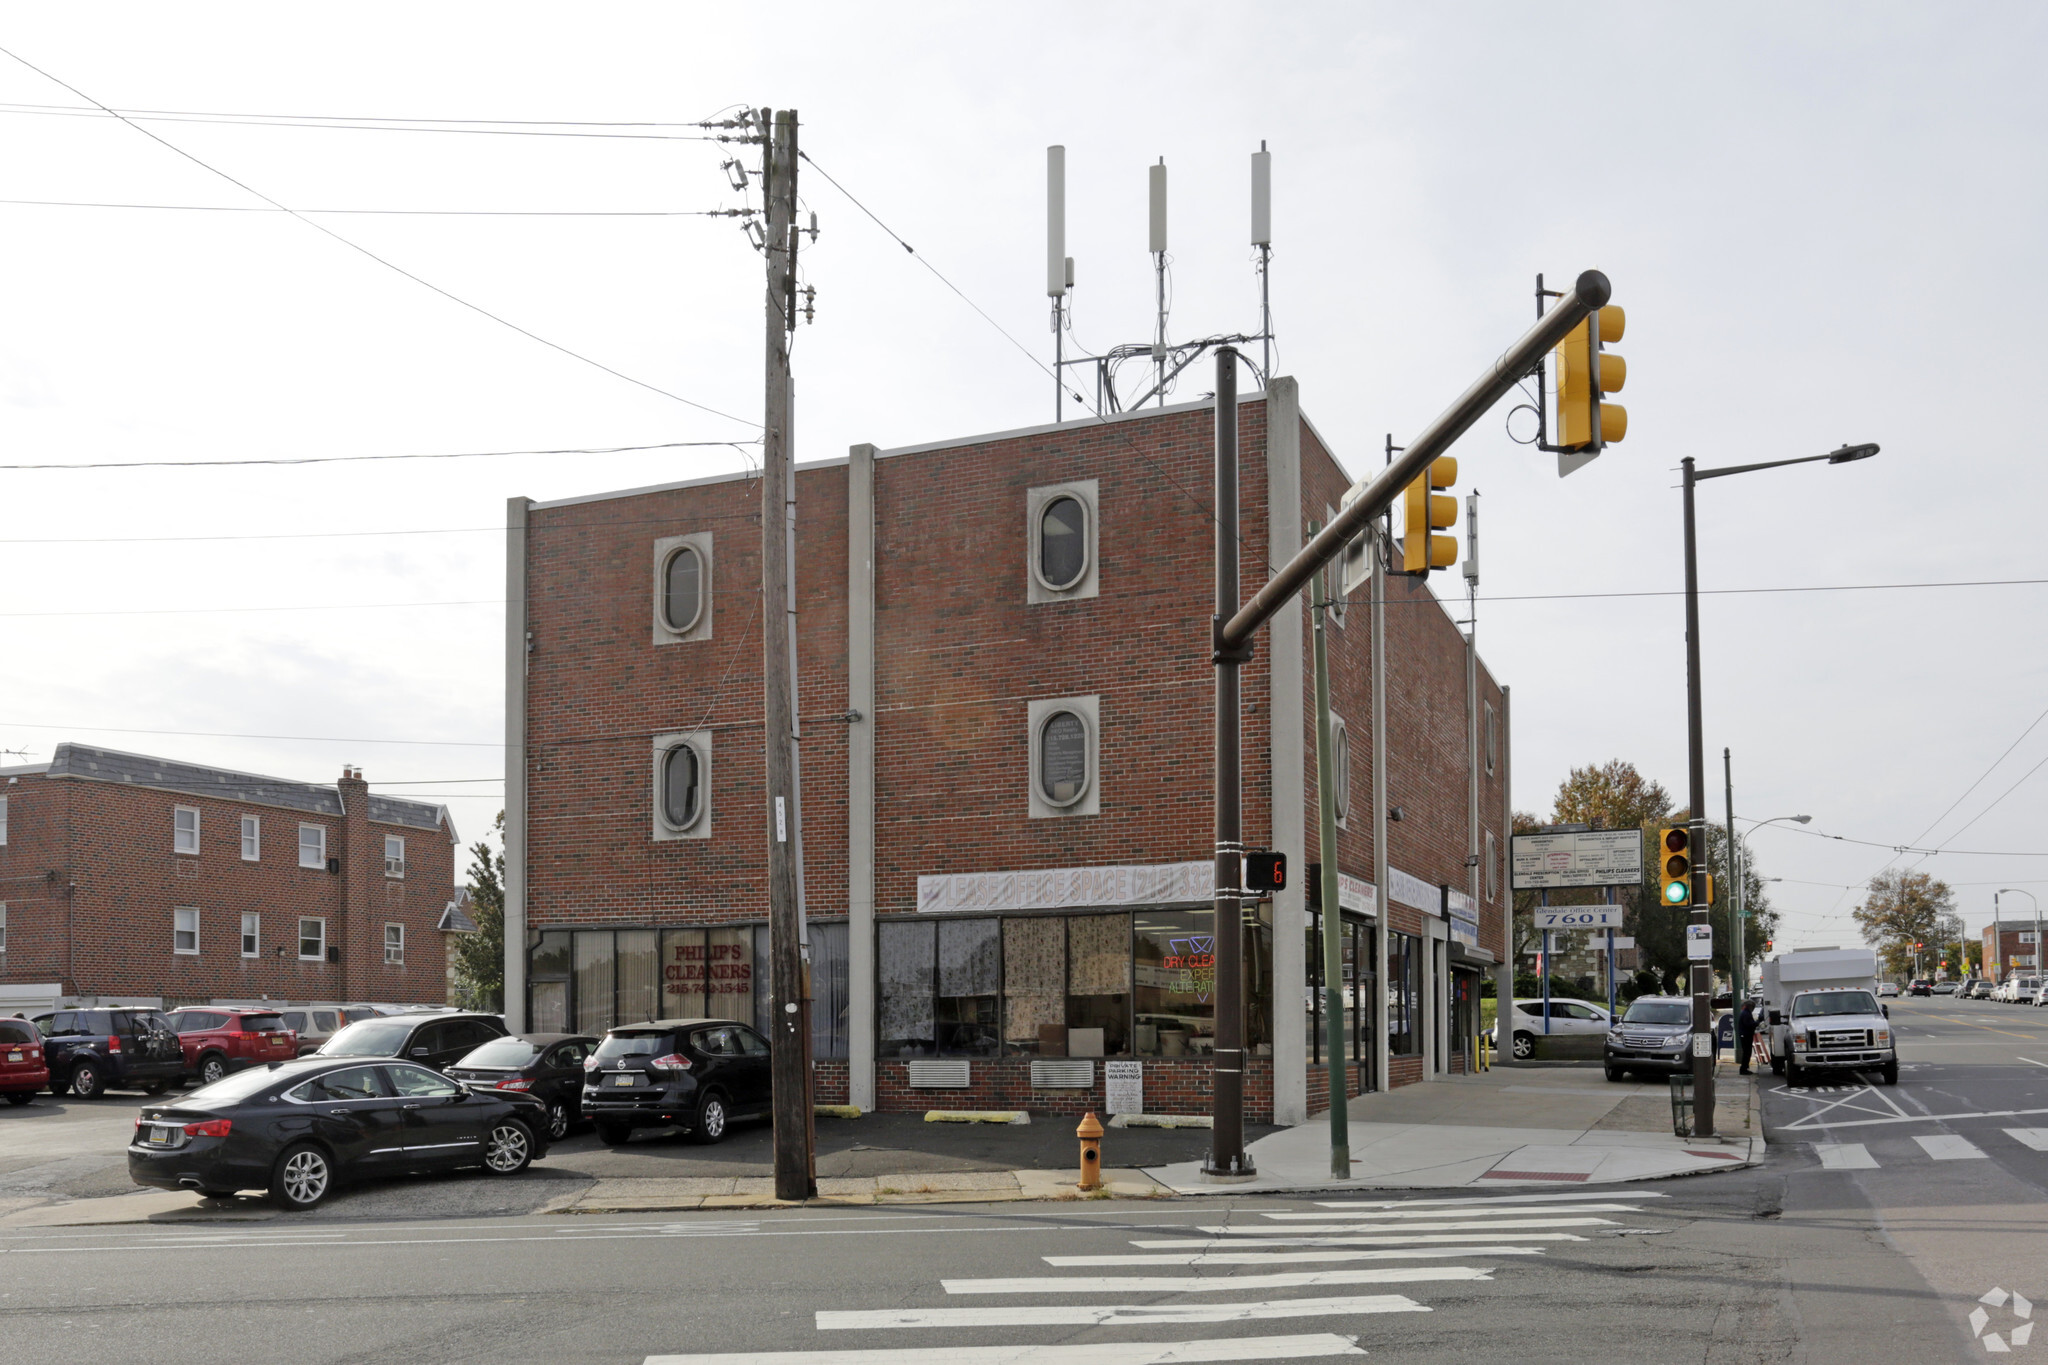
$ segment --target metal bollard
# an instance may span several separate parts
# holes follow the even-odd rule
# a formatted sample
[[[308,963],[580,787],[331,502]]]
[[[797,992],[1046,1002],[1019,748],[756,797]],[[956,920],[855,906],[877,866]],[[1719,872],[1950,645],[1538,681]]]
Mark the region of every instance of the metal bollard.
[[[1077,1127],[1076,1134],[1080,1142],[1080,1177],[1077,1188],[1083,1191],[1092,1191],[1101,1188],[1101,1165],[1100,1142],[1105,1130],[1094,1113],[1089,1111]]]

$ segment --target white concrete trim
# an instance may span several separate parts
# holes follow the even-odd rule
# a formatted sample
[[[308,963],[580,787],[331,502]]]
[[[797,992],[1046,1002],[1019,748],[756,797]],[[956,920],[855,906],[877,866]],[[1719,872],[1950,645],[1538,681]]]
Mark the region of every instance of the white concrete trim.
[[[848,1028],[848,1101],[865,1112],[876,1108],[875,1029],[875,877],[876,647],[874,446],[854,445],[848,457],[848,592],[847,642],[848,708],[857,717],[848,723],[847,784]]]
[[[1304,1029],[1281,1021],[1291,1016],[1279,1004],[1306,999],[1306,853],[1307,797],[1306,633],[1304,608],[1298,595],[1284,604],[1268,623],[1270,688],[1268,746],[1272,794],[1271,849],[1284,853],[1297,872],[1273,898],[1274,953],[1273,1105],[1277,1125],[1304,1124],[1309,1116],[1307,1093],[1308,1047]],[[1270,380],[1266,396],[1267,554],[1272,561],[1284,563],[1301,547],[1301,425],[1298,382],[1289,376]]]
[[[528,658],[526,592],[527,564],[526,526],[532,503],[523,497],[512,497],[507,504],[504,748],[505,798],[503,916],[504,927],[503,1016],[511,1033],[526,1031],[527,867],[527,769],[525,748]]]

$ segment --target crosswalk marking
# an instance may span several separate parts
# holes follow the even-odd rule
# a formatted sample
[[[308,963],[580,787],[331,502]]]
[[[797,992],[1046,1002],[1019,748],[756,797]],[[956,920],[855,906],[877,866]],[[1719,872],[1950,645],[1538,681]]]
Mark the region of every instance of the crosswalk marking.
[[[1055,1305],[926,1309],[818,1310],[815,1316],[818,1330],[861,1330],[895,1328],[1047,1326],[1139,1326],[1165,1324],[1209,1324],[1270,1319],[1433,1311],[1400,1294],[1229,1303],[1138,1305]]]
[[[907,1348],[652,1355],[645,1358],[644,1365],[1206,1365],[1213,1362],[1285,1360],[1364,1356],[1354,1337],[1325,1333],[1173,1342],[1108,1342]]]
[[[1986,1153],[1962,1136],[1945,1134],[1932,1136],[1915,1135],[1913,1139],[1933,1160],[1986,1159]]]
[[[1596,1226],[1612,1226],[1615,1220],[1599,1217],[1588,1216],[1534,1219],[1509,1219],[1480,1224],[1451,1222],[1410,1224],[1402,1228],[1387,1228],[1388,1232],[1421,1232],[1548,1228]],[[1281,1231],[1309,1234],[1339,1234],[1373,1230],[1353,1223],[1299,1225],[1281,1229],[1268,1226],[1199,1226],[1195,1230],[1214,1234],[1259,1235]]]
[[[1467,1244],[1487,1242],[1493,1239],[1487,1234],[1432,1234],[1403,1236],[1314,1236],[1292,1235],[1285,1237],[1223,1237],[1214,1239],[1184,1238],[1161,1240],[1132,1240],[1131,1245],[1146,1250],[1397,1246],[1421,1244]],[[1515,1234],[1518,1241],[1586,1241],[1583,1235],[1568,1233],[1524,1233]],[[1282,1230],[1252,1228],[1246,1232],[1277,1232]],[[1285,1229],[1291,1234],[1300,1234],[1303,1229]],[[1459,1254],[1476,1254],[1469,1250],[1461,1250]]]
[[[1342,1213],[1290,1212],[1264,1212],[1261,1216],[1269,1219],[1285,1221],[1303,1221],[1338,1218],[1365,1220],[1393,1220],[1450,1217],[1497,1217],[1540,1212],[1547,1215],[1563,1215],[1618,1211],[1641,1212],[1640,1206],[1620,1203],[1583,1203],[1539,1210],[1487,1207],[1452,1210],[1430,1209],[1412,1211],[1394,1210],[1364,1210]]]
[[[1277,1273],[1239,1276],[1153,1276],[948,1279],[941,1282],[947,1294],[1006,1294],[1193,1293],[1238,1292],[1374,1283],[1490,1280],[1491,1269],[1461,1266],[1415,1266]]]
[[[1070,1267],[1095,1266],[1174,1265],[1197,1266],[1220,1265],[1268,1265],[1399,1259],[1444,1258],[1470,1256],[1540,1256],[1542,1247],[1501,1245],[1369,1250],[1331,1249],[1293,1252],[1237,1251],[1050,1256],[1041,1257],[1050,1265]]]
[[[1455,1206],[1476,1206],[1491,1207],[1512,1204],[1584,1201],[1588,1196],[1582,1193],[1542,1193],[1515,1195],[1493,1195],[1477,1197],[1367,1201],[1352,1200],[1340,1201],[1316,1201],[1316,1206],[1326,1208],[1384,1208],[1429,1206],[1449,1210]],[[1667,1198],[1662,1192],[1632,1192],[1627,1197],[1633,1201]]]
[[[2040,1128],[2010,1128],[2002,1130],[2011,1138],[2036,1151],[2048,1152],[2048,1129]]]
[[[1835,1170],[1862,1169],[1875,1169],[1879,1166],[1863,1144],[1853,1143],[1815,1143],[1814,1148],[1824,1169]]]

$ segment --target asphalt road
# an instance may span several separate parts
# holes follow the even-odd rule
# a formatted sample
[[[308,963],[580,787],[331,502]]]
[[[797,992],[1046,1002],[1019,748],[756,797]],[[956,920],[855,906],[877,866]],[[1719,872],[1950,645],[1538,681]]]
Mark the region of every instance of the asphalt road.
[[[754,1352],[755,1365],[981,1365],[1350,1358],[1503,1362],[1949,1362],[1992,1354],[1990,1333],[2017,1355],[2040,1350],[2011,1293],[2048,1303],[2048,1156],[2031,1141],[2048,1127],[2048,1011],[1937,999],[1893,1004],[1908,1068],[1896,1088],[1770,1089],[1765,1109],[1774,1155],[1764,1167],[1675,1181],[1500,1196],[1464,1191],[1397,1200],[1264,1198],[603,1217],[283,1218],[261,1223],[0,1231],[0,1334],[12,1359],[144,1358],[157,1365],[219,1360],[628,1362]]]

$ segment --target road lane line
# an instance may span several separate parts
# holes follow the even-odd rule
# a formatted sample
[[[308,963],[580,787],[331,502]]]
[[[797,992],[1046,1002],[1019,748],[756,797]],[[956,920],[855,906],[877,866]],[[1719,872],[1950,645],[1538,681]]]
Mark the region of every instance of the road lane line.
[[[2017,1117],[2048,1113],[2048,1108],[2035,1108],[1992,1111],[1981,1111],[1950,1114],[1928,1114],[1915,1116],[1878,1118],[1862,1120],[1851,1120],[1823,1123],[1812,1123],[1804,1119],[1784,1125],[1784,1131],[1802,1131],[1817,1128],[1832,1130],[1841,1128],[1886,1125],[1911,1122],[1936,1122],[1980,1118]]]
[[[1225,1237],[1210,1239],[1135,1239],[1130,1244],[1141,1249],[1156,1250],[1337,1247],[1382,1247],[1418,1244],[1473,1244],[1493,1240],[1485,1236],[1461,1235],[1425,1235],[1421,1236],[1299,1236],[1263,1238]],[[1515,1235],[1517,1241],[1558,1241],[1581,1242],[1589,1240],[1582,1235],[1567,1233],[1520,1233]],[[1474,1254],[1466,1249],[1459,1254]]]
[[[1287,1318],[1433,1311],[1402,1295],[1373,1295],[1336,1298],[1296,1299],[1215,1304],[1109,1305],[1052,1305],[1000,1307],[854,1310],[819,1310],[815,1313],[817,1330],[862,1330],[904,1328],[954,1328],[1068,1326],[1135,1326],[1173,1324],[1209,1324]]]
[[[2043,1062],[2032,1058],[2024,1057],[2018,1057],[2017,1060],[2046,1068],[2048,1068],[2048,1062]]]
[[[1365,1356],[1354,1337],[1324,1333],[1268,1337],[1247,1337],[1176,1342],[1104,1342],[922,1348],[902,1348],[655,1355],[646,1357],[643,1365],[1201,1365],[1205,1363]]]
[[[1483,1207],[1452,1211],[1433,1209],[1412,1212],[1398,1211],[1364,1211],[1337,1213],[1295,1212],[1262,1212],[1261,1216],[1269,1219],[1303,1221],[1322,1219],[1392,1220],[1450,1216],[1478,1218],[1512,1216],[1518,1214],[1537,1213],[1563,1215],[1617,1211],[1642,1212],[1641,1205],[1613,1203],[1580,1203],[1562,1207],[1537,1210]]]
[[[1499,1195],[1458,1198],[1426,1199],[1402,1199],[1371,1201],[1348,1200],[1344,1201],[1316,1201],[1316,1207],[1337,1209],[1348,1208],[1389,1208],[1415,1206],[1445,1207],[1452,1206],[1480,1206],[1489,1207],[1510,1204],[1572,1202],[1585,1200],[1588,1196],[1580,1193],[1543,1193],[1519,1195]],[[1664,1193],[1650,1191],[1632,1192],[1627,1197],[1633,1201],[1668,1198]]]
[[[1299,1272],[1280,1272],[1262,1275],[1222,1276],[1037,1277],[941,1280],[945,1292],[954,1295],[987,1294],[1046,1294],[1069,1295],[1112,1293],[1146,1294],[1161,1293],[1173,1294],[1259,1291],[1339,1285],[1489,1280],[1493,1269],[1462,1266],[1417,1266]]]
[[[1292,1252],[1258,1251],[1169,1252],[1126,1254],[1047,1256],[1040,1258],[1048,1264],[1061,1267],[1157,1265],[1203,1266],[1212,1265],[1268,1265],[1477,1256],[1541,1256],[1543,1247],[1498,1245],[1374,1250],[1330,1249]]]
[[[1466,1223],[1416,1223],[1403,1228],[1387,1227],[1386,1232],[1439,1232],[1470,1231],[1493,1233],[1499,1230],[1569,1227],[1612,1226],[1616,1220],[1590,1216],[1531,1219],[1514,1219]],[[1191,1230],[1220,1235],[1263,1235],[1280,1232],[1310,1234],[1338,1234],[1380,1230],[1351,1223],[1311,1224],[1279,1228],[1267,1226],[1227,1226],[1199,1225]]]
[[[1877,1169],[1879,1165],[1870,1154],[1864,1144],[1814,1143],[1813,1147],[1821,1162],[1823,1169],[1834,1170],[1859,1169]]]
[[[2048,1128],[2009,1128],[2002,1130],[2009,1136],[2026,1146],[2036,1151],[2048,1152]]]
[[[1988,1159],[1987,1154],[1963,1137],[1956,1135],[1937,1135],[1931,1136],[1915,1135],[1913,1139],[1934,1160]]]

